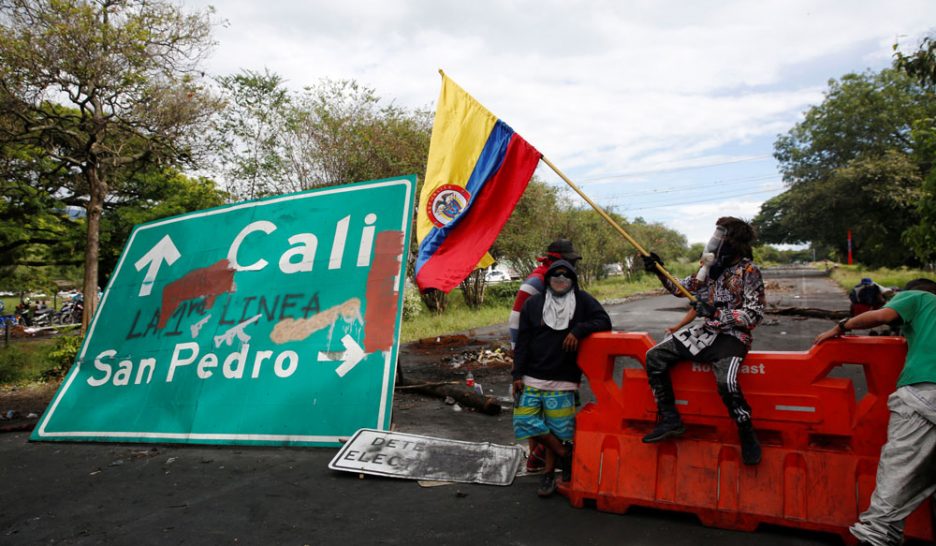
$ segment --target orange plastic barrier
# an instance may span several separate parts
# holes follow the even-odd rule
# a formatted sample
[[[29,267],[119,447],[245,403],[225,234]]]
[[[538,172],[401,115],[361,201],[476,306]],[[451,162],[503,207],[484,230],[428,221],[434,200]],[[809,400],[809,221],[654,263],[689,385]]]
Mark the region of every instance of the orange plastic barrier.
[[[655,425],[656,409],[644,369],[625,368],[620,385],[613,379],[614,357],[631,357],[645,366],[645,353],[655,342],[645,333],[612,333],[592,335],[580,347],[579,361],[597,400],[585,406],[577,416],[572,482],[560,489],[577,508],[592,502],[600,510],[623,513],[633,505],[693,513],[707,526],[753,531],[759,524],[771,524],[839,534],[848,543],[855,542],[846,529],[868,505],[874,486],[880,449],[885,441],[888,417],[887,398],[893,391],[906,354],[905,340],[894,337],[850,337],[828,341],[806,352],[749,352],[737,376],[750,407],[763,451],[762,463],[753,467],[742,464],[736,428],[718,394],[710,366],[685,361],[671,368],[676,400],[688,432],[676,439],[645,445],[640,439]],[[906,538],[934,540],[929,500],[906,520]],[[869,391],[857,404],[851,379],[828,377],[829,372],[841,363],[862,365]]]

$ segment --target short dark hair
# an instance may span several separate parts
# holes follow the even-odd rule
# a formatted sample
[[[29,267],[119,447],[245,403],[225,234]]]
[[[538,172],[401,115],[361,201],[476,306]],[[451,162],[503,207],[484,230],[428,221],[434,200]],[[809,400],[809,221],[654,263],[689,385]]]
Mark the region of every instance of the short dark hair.
[[[909,281],[905,286],[903,290],[914,290],[925,291],[936,294],[936,281],[925,278],[920,278]]]
[[[716,226],[722,226],[726,229],[725,240],[735,249],[739,256],[753,259],[753,252],[752,245],[757,240],[757,235],[753,226],[748,222],[736,217],[721,217],[716,222]]]

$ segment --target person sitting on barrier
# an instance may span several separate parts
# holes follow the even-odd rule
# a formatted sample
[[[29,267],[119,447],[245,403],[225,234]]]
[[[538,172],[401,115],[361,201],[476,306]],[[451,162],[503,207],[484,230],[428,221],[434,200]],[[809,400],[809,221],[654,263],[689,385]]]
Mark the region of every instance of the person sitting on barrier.
[[[738,429],[744,464],[758,464],[761,459],[761,449],[751,422],[751,410],[737,382],[737,372],[752,343],[752,330],[762,321],[765,305],[765,293],[761,272],[753,262],[752,245],[755,239],[755,232],[749,223],[735,217],[722,217],[717,220],[715,233],[707,245],[700,271],[679,282],[698,299],[693,304],[696,314],[705,319],[702,324],[683,328],[650,349],[646,356],[647,375],[658,409],[658,420],[653,430],[642,439],[648,444],[684,434],[685,429],[675,405],[676,401],[669,373],[669,367],[683,360],[710,363],[715,374],[719,393]],[[657,270],[656,263],[664,264],[654,252],[644,258],[645,270],[656,273],[666,288],[676,296],[682,297],[676,286]]]
[[[902,542],[904,520],[928,497],[936,493],[936,282],[929,279],[912,280],[882,308],[839,321],[835,326],[815,337],[816,345],[853,329],[865,329],[899,321],[908,346],[907,356],[894,393],[887,399],[890,412],[886,444],[882,447],[876,478],[876,485],[868,508],[848,531],[862,543],[876,545],[896,545]]]
[[[582,257],[576,251],[571,240],[565,239],[557,239],[548,245],[544,256],[537,258],[539,264],[526,278],[517,291],[512,309],[508,319],[508,326],[512,349],[516,346],[521,311],[528,298],[541,293],[545,289],[544,276],[551,265],[557,260],[562,259],[568,261],[574,268]],[[535,438],[530,438],[529,443],[529,454],[526,464],[526,470],[530,473],[541,472],[545,467],[545,446],[539,444]]]
[[[590,334],[611,329],[610,317],[598,301],[579,287],[575,270],[570,262],[560,259],[551,265],[544,276],[546,292],[529,297],[521,310],[517,341],[514,352],[513,386],[515,399],[513,423],[516,438],[521,441],[533,438],[546,447],[545,473],[536,494],[542,497],[550,496],[556,488],[555,473],[557,458],[561,459],[562,479],[568,482],[571,478],[571,461],[572,447],[567,443],[573,441],[578,389],[582,373],[577,363],[578,343]]]

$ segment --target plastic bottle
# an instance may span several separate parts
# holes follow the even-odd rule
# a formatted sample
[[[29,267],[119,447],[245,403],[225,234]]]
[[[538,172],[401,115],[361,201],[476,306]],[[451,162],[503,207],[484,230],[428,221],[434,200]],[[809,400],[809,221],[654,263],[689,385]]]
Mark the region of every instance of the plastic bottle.
[[[475,382],[474,377],[470,370],[467,373],[465,380],[466,381],[466,385],[471,388],[474,388]]]

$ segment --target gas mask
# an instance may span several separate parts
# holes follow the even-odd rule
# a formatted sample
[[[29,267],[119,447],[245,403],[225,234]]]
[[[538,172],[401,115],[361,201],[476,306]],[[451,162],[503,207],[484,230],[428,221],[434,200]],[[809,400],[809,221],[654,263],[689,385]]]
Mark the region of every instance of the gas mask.
[[[696,276],[696,279],[700,282],[706,281],[712,271],[712,266],[716,265],[717,259],[721,257],[722,252],[725,241],[726,229],[722,226],[716,226],[714,233],[704,248],[701,259],[702,266]],[[720,273],[721,269],[716,266]]]

